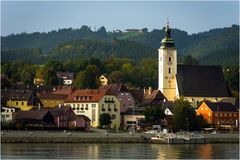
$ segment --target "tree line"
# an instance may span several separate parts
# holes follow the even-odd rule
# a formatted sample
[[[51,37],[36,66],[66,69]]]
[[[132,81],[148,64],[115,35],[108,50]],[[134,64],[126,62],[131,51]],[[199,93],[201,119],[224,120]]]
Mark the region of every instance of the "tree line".
[[[33,84],[34,78],[44,79],[44,85],[62,85],[62,80],[57,77],[56,73],[60,71],[63,72],[73,72],[75,76],[73,83],[74,87],[83,89],[86,88],[96,88],[100,85],[99,78],[102,74],[106,74],[112,83],[122,83],[126,84],[129,88],[139,88],[150,87],[157,88],[158,76],[158,62],[157,58],[145,58],[137,62],[131,59],[125,58],[111,58],[104,60],[97,58],[94,57],[90,58],[80,58],[75,60],[71,60],[61,61],[49,60],[45,65],[40,65],[18,61],[1,63],[1,78],[2,88],[8,87],[19,83],[29,85]],[[239,65],[225,65],[223,69],[224,76],[228,85],[232,91],[234,91],[235,96],[237,96],[239,91],[239,70]],[[199,63],[196,59],[188,55],[183,60],[184,64],[195,65]]]

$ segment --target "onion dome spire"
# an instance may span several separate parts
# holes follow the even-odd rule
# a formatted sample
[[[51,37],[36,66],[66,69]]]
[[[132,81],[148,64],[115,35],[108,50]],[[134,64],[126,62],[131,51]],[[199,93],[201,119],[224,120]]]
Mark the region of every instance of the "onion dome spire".
[[[174,48],[175,46],[174,41],[171,37],[171,30],[169,26],[169,21],[167,21],[167,24],[165,28],[165,36],[163,40],[162,38],[161,44],[161,48]]]

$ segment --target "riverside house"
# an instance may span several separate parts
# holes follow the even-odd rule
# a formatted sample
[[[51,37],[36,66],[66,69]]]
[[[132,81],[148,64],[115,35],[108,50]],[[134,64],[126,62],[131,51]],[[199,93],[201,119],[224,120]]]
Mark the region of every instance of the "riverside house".
[[[52,127],[54,123],[54,118],[50,112],[51,111],[49,111],[45,109],[34,109],[36,110],[22,111],[16,112],[14,120],[16,125],[20,127],[20,126],[24,125],[26,126],[43,127],[48,127],[46,126]]]
[[[68,122],[69,116],[70,118],[73,114],[74,116],[74,113],[71,107],[69,106],[63,106],[59,107],[52,109],[49,110],[52,115],[53,115],[54,119],[54,123],[55,127],[62,128],[67,128],[68,126]]]
[[[120,126],[120,101],[118,100],[116,96],[108,94],[105,89],[84,89],[82,90],[76,90],[68,96],[64,103],[64,105],[70,105],[77,116],[78,115],[84,115],[90,119],[91,121],[91,126],[94,127],[98,127],[100,126],[99,119],[101,114],[105,113],[110,114],[112,123],[111,124],[111,128],[119,128]]]
[[[207,123],[215,126],[218,125],[237,126],[235,127],[239,126],[239,112],[236,107],[232,104],[231,103],[217,102],[213,102],[205,101],[207,102],[203,102],[197,110],[197,112],[196,110],[197,115],[202,115],[207,122]]]
[[[129,107],[134,107],[135,103],[133,96],[131,94],[125,86],[126,85],[120,84],[110,84],[108,85],[103,86],[99,87],[102,89],[106,89],[108,94],[113,95],[115,95],[120,102],[120,112],[121,118],[120,116],[121,122],[121,128],[125,127],[124,126],[124,123],[123,116],[126,111]]]
[[[83,115],[77,115],[73,114],[75,115],[71,115],[68,120],[68,127],[72,129],[72,128],[76,128],[83,129],[86,131],[90,131],[90,122],[91,120],[87,117]]]
[[[6,106],[9,107],[19,108],[21,110],[25,110],[23,111],[29,110],[35,107],[37,107],[39,108],[43,106],[42,102],[40,100],[36,94],[36,92],[31,90],[22,90],[8,89],[6,90],[2,90],[1,93],[1,104],[4,104],[4,102]]]

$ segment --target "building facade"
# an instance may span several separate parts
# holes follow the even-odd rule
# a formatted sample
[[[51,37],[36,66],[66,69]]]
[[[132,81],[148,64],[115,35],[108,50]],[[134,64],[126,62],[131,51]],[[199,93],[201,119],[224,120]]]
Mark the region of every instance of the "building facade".
[[[84,90],[76,90],[71,94],[68,96],[64,103],[64,105],[70,105],[77,116],[78,115],[84,115],[90,119],[91,121],[91,126],[94,127],[99,127],[100,125],[99,119],[101,114],[105,113],[110,114],[112,123],[111,124],[111,128],[119,128],[120,126],[120,101],[113,95],[108,95],[104,89],[86,89]]]
[[[239,126],[239,112],[235,106],[230,103],[215,102],[211,102],[208,101],[204,102],[203,102],[197,110],[197,112],[196,110],[197,115],[202,115],[208,124],[216,126],[217,125],[224,125],[235,126]]]

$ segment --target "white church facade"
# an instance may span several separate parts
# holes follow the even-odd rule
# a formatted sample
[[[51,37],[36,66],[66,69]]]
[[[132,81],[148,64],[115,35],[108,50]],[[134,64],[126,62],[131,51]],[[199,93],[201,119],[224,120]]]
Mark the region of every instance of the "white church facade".
[[[235,99],[232,94],[225,82],[221,66],[214,66],[192,65],[177,65],[177,52],[174,41],[171,37],[171,31],[168,23],[165,29],[165,37],[162,39],[160,48],[158,50],[158,90],[160,90],[167,99],[169,101],[174,101],[182,97],[183,97],[193,104],[195,107],[197,103],[203,100],[208,100],[214,102],[222,101],[227,102],[235,103]]]

